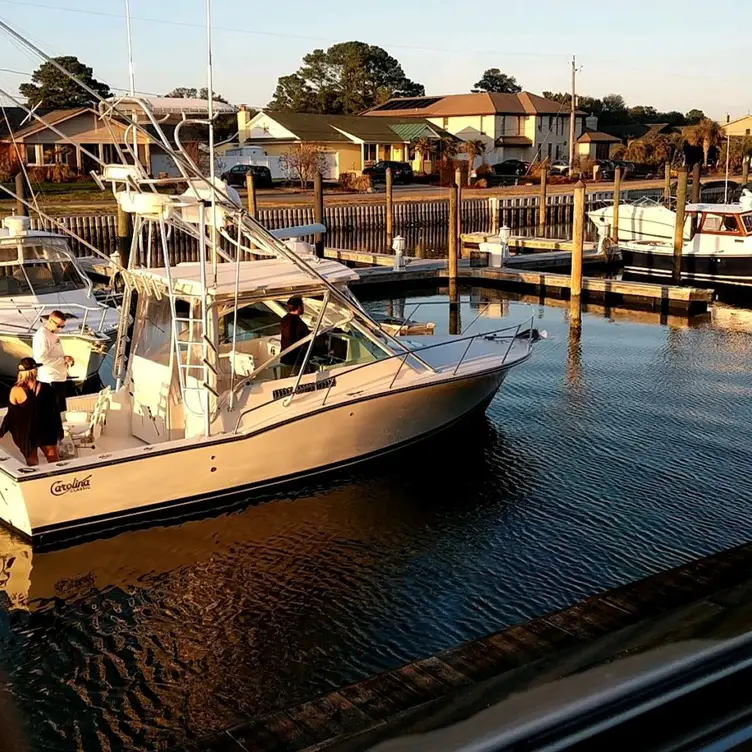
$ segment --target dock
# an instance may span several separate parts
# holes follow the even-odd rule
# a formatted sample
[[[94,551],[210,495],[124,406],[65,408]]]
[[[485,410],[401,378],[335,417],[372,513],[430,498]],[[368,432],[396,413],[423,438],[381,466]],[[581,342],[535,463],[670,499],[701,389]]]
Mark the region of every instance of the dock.
[[[752,579],[752,544],[745,544],[586,598],[571,606],[524,622],[341,688],[298,705],[242,722],[231,728],[172,750],[178,752],[263,750],[270,752],[329,749],[344,752],[367,749],[394,736],[423,733],[467,718],[514,693],[657,647],[693,639],[726,639],[746,632],[752,625]]]
[[[531,237],[517,235],[510,238],[509,243],[510,248],[519,251],[527,252],[556,251],[565,251],[571,253],[574,244],[571,239]],[[463,249],[477,249],[481,243],[490,242],[499,242],[498,234],[480,232],[465,233],[460,236]],[[590,241],[584,243],[583,249],[585,254],[597,252],[597,242]]]
[[[708,308],[713,299],[713,291],[691,287],[679,287],[658,283],[636,282],[594,277],[584,277],[582,281],[582,296],[584,302],[601,302],[669,313],[680,313],[688,316],[707,312]],[[464,285],[491,286],[522,293],[537,292],[541,300],[548,298],[565,298],[569,296],[570,278],[569,274],[541,271],[527,271],[509,266],[500,269],[473,266],[466,260],[459,264],[458,278]],[[414,260],[403,270],[381,267],[359,269],[360,279],[350,284],[354,287],[377,285],[389,286],[407,284],[417,285],[429,283],[440,284],[448,278],[446,261],[426,261]]]

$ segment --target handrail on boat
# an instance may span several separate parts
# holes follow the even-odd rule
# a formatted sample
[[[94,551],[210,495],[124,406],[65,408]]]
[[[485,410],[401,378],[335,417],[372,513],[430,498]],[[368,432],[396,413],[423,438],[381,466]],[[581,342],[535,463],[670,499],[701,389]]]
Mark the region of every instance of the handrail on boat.
[[[36,315],[26,329],[27,334],[33,332],[46,310],[50,312],[61,309],[74,309],[83,312],[83,316],[77,328],[69,331],[84,333],[91,312],[102,312],[97,329],[89,325],[89,329],[94,333],[100,333],[103,329],[109,307],[103,305],[91,307],[76,303],[57,302],[53,303],[36,303],[12,304],[0,303],[0,311],[11,311],[23,313],[24,310],[36,311]],[[18,328],[23,329],[19,324]]]
[[[481,332],[470,335],[455,337],[448,341],[436,342],[423,346],[411,349],[406,352],[397,352],[376,361],[357,364],[338,374],[337,378],[347,376],[366,367],[370,367],[377,363],[382,363],[389,360],[400,359],[400,365],[389,386],[390,391],[407,358],[416,353],[443,347],[455,345],[460,342],[469,341],[468,345],[453,371],[453,376],[457,373],[469,351],[473,341],[479,338],[490,339],[503,339],[507,337],[499,337],[500,333],[514,331],[514,334],[508,334],[509,342],[501,362],[504,365],[515,340],[519,338],[520,331],[528,319],[524,319],[520,323],[485,332]],[[278,401],[273,398],[263,403],[250,407],[240,413],[236,422],[234,433],[239,431],[241,422],[247,415],[274,402]],[[532,348],[535,315],[531,314],[529,321],[529,334],[527,340],[527,354],[529,354]],[[334,379],[332,378],[321,405],[325,404],[334,385]]]

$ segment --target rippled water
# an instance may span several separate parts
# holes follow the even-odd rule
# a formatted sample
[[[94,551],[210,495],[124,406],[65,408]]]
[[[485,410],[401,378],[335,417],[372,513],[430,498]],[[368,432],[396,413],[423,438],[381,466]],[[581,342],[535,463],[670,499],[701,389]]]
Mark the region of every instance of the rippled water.
[[[752,440],[752,335],[704,324],[695,328],[662,325],[649,313],[608,320],[601,313],[584,315],[582,342],[570,341],[563,308],[534,306],[537,322],[550,336],[537,345],[533,360],[513,372],[483,419],[387,462],[356,469],[216,518],[139,531],[42,555],[5,537],[5,597],[22,605],[0,609],[2,666],[36,750],[159,749],[228,725],[240,716],[259,714],[575,601],[584,596],[740,542],[752,537],[752,477],[749,471]],[[475,318],[489,293],[473,291],[465,294],[462,313],[465,326]],[[507,306],[496,298],[474,326],[492,327]],[[421,310],[416,316],[447,325],[443,308]],[[724,326],[746,327],[745,312],[724,317]]]

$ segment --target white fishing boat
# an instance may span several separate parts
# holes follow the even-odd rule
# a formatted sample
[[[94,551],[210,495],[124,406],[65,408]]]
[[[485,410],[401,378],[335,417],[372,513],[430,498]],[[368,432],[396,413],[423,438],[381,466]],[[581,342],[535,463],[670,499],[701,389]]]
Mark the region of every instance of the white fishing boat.
[[[688,204],[686,208],[688,235],[684,239],[682,247],[680,277],[681,282],[706,283],[718,285],[752,285],[752,201],[744,201],[739,204]],[[644,240],[620,241],[617,246],[621,253],[625,272],[662,278],[672,278],[674,261],[674,240]]]
[[[44,325],[49,314],[58,309],[66,315],[66,327],[58,334],[64,351],[74,359],[75,365],[70,368],[69,378],[80,383],[97,373],[117,333],[120,317],[118,311],[96,299],[91,282],[76,260],[64,235],[30,229],[29,217],[11,216],[4,219],[0,228],[0,380],[15,381],[18,361],[32,354],[32,338],[37,329]]]
[[[147,515],[180,513],[200,501],[215,507],[226,496],[301,478],[389,453],[439,432],[487,406],[512,368],[530,358],[534,333],[531,314],[489,330],[427,338],[393,337],[366,313],[347,287],[358,278],[356,270],[294,250],[251,218],[223,182],[204,178],[179,142],[179,125],[175,130],[175,151],[145,101],[129,97],[128,107],[140,106],[154,136],[182,173],[181,179],[151,180],[132,152],[133,164],[102,164],[99,177],[102,186],[111,186],[121,207],[133,216],[133,245],[124,278],[123,312],[114,353],[115,389],[70,400],[66,426],[75,445],[75,457],[28,468],[8,435],[0,443],[0,521],[27,535],[72,537],[97,527],[127,524]],[[302,296],[310,334],[283,350],[280,333],[287,298]],[[197,241],[200,261],[169,266],[169,240],[182,231]],[[300,367],[292,370],[280,360],[291,351],[304,352]],[[136,323],[129,343],[127,314],[135,300]],[[145,266],[138,266],[136,249],[148,246]],[[154,192],[155,185],[181,187],[172,193]],[[109,103],[104,117],[116,115],[120,103]],[[157,237],[154,248],[143,240]]]
[[[618,214],[618,235],[614,223],[614,208],[613,204],[588,212],[589,219],[598,227],[608,227],[611,239],[622,241],[673,241],[676,220],[676,214],[674,210],[652,199],[642,198],[634,202],[620,202]],[[685,238],[690,239],[691,226],[688,220],[685,224]]]

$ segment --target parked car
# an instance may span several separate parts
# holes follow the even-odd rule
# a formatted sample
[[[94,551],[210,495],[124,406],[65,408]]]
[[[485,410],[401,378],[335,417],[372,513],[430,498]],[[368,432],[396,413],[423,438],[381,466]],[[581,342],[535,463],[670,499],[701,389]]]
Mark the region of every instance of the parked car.
[[[491,166],[496,175],[513,175],[518,176],[525,175],[528,171],[530,167],[530,163],[525,161],[514,159],[508,159]]]
[[[659,176],[659,171],[657,171],[655,167],[651,165],[631,163],[631,167],[628,172],[630,178],[647,180],[645,179],[651,179]]]
[[[369,175],[374,183],[386,181],[386,170],[391,167],[392,173],[392,178],[395,183],[410,184],[413,180],[413,169],[407,162],[403,162],[382,160],[363,170],[363,175]]]
[[[550,175],[558,175],[567,176],[569,173],[569,163],[565,160],[557,160],[552,162],[550,168]]]
[[[273,185],[271,172],[269,168],[265,166],[240,164],[233,167],[221,175],[221,179],[228,185],[235,187],[245,187],[246,183],[246,176],[249,171],[252,172],[254,179],[254,184],[256,188],[269,188]]]
[[[610,160],[596,160],[595,164],[599,166],[600,170],[599,177],[602,180],[613,180],[615,173],[615,163]]]

